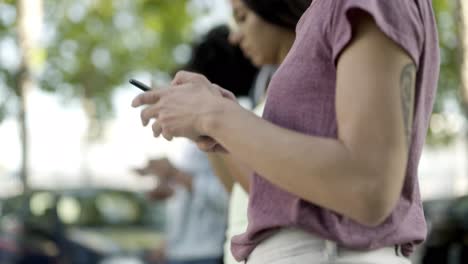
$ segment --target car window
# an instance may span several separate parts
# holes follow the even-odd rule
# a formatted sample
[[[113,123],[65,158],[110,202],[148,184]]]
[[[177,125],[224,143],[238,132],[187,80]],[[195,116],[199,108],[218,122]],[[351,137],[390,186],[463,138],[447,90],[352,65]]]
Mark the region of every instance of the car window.
[[[136,199],[131,196],[115,192],[117,193],[102,193],[97,196],[96,203],[96,207],[102,218],[106,223],[113,224],[135,224],[141,221],[141,207],[137,199]]]

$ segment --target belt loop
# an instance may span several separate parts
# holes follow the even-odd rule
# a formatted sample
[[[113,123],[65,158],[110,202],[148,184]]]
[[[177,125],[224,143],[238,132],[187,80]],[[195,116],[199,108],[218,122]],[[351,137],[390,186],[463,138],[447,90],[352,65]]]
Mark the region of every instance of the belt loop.
[[[396,256],[400,256],[400,251],[399,253],[400,249],[400,246],[399,245],[395,245],[395,254]]]

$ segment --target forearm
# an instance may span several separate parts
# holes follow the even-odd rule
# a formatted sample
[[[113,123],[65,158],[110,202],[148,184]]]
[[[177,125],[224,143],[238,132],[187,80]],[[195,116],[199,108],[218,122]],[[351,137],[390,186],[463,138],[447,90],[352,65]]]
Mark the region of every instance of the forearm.
[[[249,186],[250,176],[252,175],[253,171],[241,162],[237,160],[230,154],[226,154],[210,153],[208,156],[215,174],[216,174],[228,192],[232,192],[232,188],[235,182],[238,182],[243,188],[247,193],[249,190]]]
[[[215,175],[216,175],[223,185],[226,191],[230,193],[232,189],[234,182],[235,181],[233,177],[230,173],[227,167],[224,158],[220,155],[222,154],[213,153],[209,153],[208,156],[209,159],[213,170]]]
[[[358,160],[340,140],[330,139],[305,135],[281,128],[259,118],[254,115],[231,104],[224,104],[222,111],[207,122],[207,132],[227,149],[234,156],[251,167],[269,181],[285,190],[313,203],[337,212],[360,222],[373,222],[374,217],[368,214],[375,212],[377,215],[381,215],[379,207],[369,211],[369,207],[377,207],[381,202],[375,194],[383,182],[379,181],[378,173],[387,169],[378,166],[370,167],[367,160]]]
[[[224,154],[222,157],[225,163],[228,170],[235,180],[237,182],[238,182],[247,193],[249,192],[250,184],[250,178],[253,173],[253,170],[246,165],[246,164],[241,161],[237,159],[232,155],[228,154]]]

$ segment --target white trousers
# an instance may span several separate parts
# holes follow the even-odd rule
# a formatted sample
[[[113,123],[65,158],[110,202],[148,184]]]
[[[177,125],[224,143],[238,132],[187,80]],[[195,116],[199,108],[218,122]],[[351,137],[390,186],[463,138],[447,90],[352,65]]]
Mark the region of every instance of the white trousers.
[[[410,260],[402,255],[398,247],[391,247],[368,251],[358,251],[346,249],[339,247],[333,242],[322,239],[300,230],[296,229],[283,229],[256,247],[245,263],[250,264],[411,264]]]

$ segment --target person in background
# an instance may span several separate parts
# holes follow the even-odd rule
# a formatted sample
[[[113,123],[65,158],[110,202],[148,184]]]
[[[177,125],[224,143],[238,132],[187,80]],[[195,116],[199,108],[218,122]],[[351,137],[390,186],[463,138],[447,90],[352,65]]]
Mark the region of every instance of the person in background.
[[[138,96],[132,101],[132,106],[148,105],[141,113],[142,124],[146,125],[150,119],[157,118],[157,123],[152,126],[155,137],[163,134],[164,138],[183,137],[194,140],[202,150],[228,152],[255,170],[255,174],[250,178],[237,180],[247,184],[249,192],[249,224],[246,232],[232,239],[232,251],[238,261],[246,260],[248,264],[319,263],[410,263],[408,257],[415,246],[426,238],[426,228],[419,190],[417,171],[436,92],[440,59],[437,32],[431,0],[314,0],[299,22],[294,45],[270,82],[263,119],[240,107],[231,95],[209,81],[203,75],[180,71],[173,80],[170,89],[155,91]],[[252,6],[265,0],[244,0],[245,4]]]
[[[158,176],[158,184],[148,195],[153,199],[166,201],[166,240],[164,253],[160,251],[154,253],[156,259],[164,259],[169,264],[217,264],[222,263],[223,251],[223,244],[225,240],[226,216],[228,195],[215,175],[205,153],[199,150],[195,144],[186,139],[180,139],[172,142],[166,158],[149,160],[146,166],[136,171],[141,175],[151,174]],[[247,96],[258,70],[243,54],[239,47],[230,44],[228,39],[229,31],[227,26],[222,25],[211,30],[194,46],[191,59],[183,68],[206,75],[215,83],[226,88],[238,96]]]

